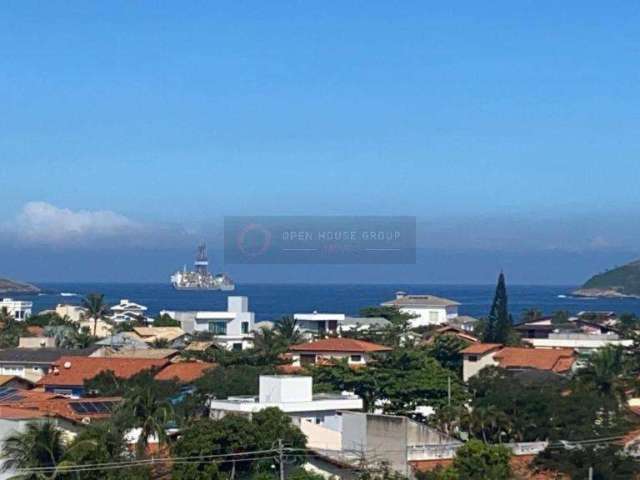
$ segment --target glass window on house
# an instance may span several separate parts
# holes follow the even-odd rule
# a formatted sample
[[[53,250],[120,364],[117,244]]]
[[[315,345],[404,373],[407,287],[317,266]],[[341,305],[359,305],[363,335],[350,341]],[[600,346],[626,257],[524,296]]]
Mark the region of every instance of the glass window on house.
[[[249,329],[249,322],[242,322],[241,325],[241,331],[243,334],[247,334]]]
[[[360,363],[362,360],[362,355],[351,355],[350,357],[350,361],[356,363]]]
[[[217,321],[213,322],[209,322],[209,332],[215,335],[226,335],[227,329],[227,323],[223,321]]]

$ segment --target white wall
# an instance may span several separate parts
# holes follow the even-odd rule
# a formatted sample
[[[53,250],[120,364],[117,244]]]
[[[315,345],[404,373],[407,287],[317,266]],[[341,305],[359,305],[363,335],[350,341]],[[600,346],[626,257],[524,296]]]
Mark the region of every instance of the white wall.
[[[473,355],[467,354],[463,355],[463,381],[465,382],[476,374],[485,367],[490,366],[497,366],[498,362],[494,358],[494,356],[497,351],[493,351],[483,355]],[[472,356],[478,359],[475,361],[471,361]]]
[[[453,306],[449,307],[401,307],[399,310],[403,313],[417,316],[409,322],[414,327],[431,325],[446,324],[448,320],[458,316],[458,310],[457,306]]]

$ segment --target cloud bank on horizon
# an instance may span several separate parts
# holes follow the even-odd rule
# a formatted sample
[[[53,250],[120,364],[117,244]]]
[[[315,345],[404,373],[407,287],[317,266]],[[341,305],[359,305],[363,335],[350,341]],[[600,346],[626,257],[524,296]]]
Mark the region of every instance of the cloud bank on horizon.
[[[87,248],[101,248],[107,245],[119,247],[136,246],[153,248],[187,234],[179,228],[141,222],[110,210],[74,210],[59,207],[43,201],[30,201],[23,205],[14,218],[0,226],[0,239],[15,246],[31,246],[66,248],[82,247]]]
[[[98,249],[103,247],[122,248],[132,247],[145,249],[168,248],[192,248],[196,242],[206,239],[214,249],[222,245],[221,218],[214,218],[207,224],[198,226],[155,223],[132,218],[112,210],[75,210],[59,206],[43,201],[29,201],[8,221],[0,224],[0,244],[9,245],[15,248],[25,247]],[[593,217],[558,219],[546,219],[533,216],[512,218],[507,215],[501,217],[418,218],[417,247],[447,250],[469,250],[492,251],[504,249],[515,252],[541,251],[580,252],[618,250],[637,251],[635,240],[640,232],[636,225],[624,218],[617,219],[613,215],[595,222]]]

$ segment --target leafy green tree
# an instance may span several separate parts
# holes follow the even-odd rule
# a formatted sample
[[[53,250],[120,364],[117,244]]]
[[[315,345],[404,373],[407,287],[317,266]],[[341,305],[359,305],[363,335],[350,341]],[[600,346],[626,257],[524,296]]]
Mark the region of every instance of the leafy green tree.
[[[82,306],[86,311],[85,316],[93,320],[93,336],[96,336],[98,321],[106,317],[109,311],[109,307],[104,300],[104,295],[97,293],[89,293],[82,301]]]
[[[569,319],[571,314],[565,310],[557,310],[552,315],[552,325],[559,327],[566,327],[570,325]]]
[[[181,325],[179,321],[175,320],[167,314],[159,314],[154,318],[153,327],[178,327]]]
[[[537,469],[556,471],[565,474],[568,478],[581,479],[589,478],[589,467],[593,468],[593,480],[611,480],[636,478],[640,471],[640,464],[637,459],[624,452],[622,445],[610,444],[581,447],[557,448],[559,447],[547,448],[535,457],[533,464]]]
[[[526,322],[532,322],[540,319],[543,317],[543,313],[541,310],[534,308],[524,309],[521,318],[521,322],[525,323]]]
[[[484,480],[488,479],[497,480],[507,480],[511,478],[511,470],[509,462],[512,454],[510,450],[506,447],[498,445],[491,446],[476,440],[470,440],[457,450],[454,459],[452,467],[458,476],[458,480]]]
[[[444,367],[457,373],[458,377],[462,378],[462,367],[463,363],[462,356],[460,352],[471,343],[455,335],[449,334],[435,335],[432,343],[427,348],[428,354],[434,358]]]
[[[51,326],[64,325],[68,325],[72,324],[71,320],[67,317],[62,317],[54,312],[48,312],[46,313],[39,313],[28,317],[25,322],[29,326],[38,326],[42,327]]]
[[[287,447],[303,449],[306,445],[306,438],[299,429],[292,424],[288,416],[276,408],[270,408],[253,414],[252,421],[243,416],[228,415],[220,420],[205,418],[196,420],[190,423],[172,449],[175,456],[202,458],[202,462],[184,464],[178,463],[173,467],[172,476],[173,480],[205,480],[241,476],[246,477],[249,473],[265,472],[272,463],[259,460],[248,461],[242,456],[236,456],[237,460],[217,464],[206,457],[208,456],[262,450],[273,450],[280,439]],[[265,478],[264,474],[258,478]]]
[[[508,311],[508,301],[504,274],[501,272],[499,276],[494,298],[489,316],[487,318],[485,327],[483,341],[489,343],[500,343],[504,344],[508,342],[510,338],[512,327],[512,321]]]
[[[44,422],[29,422],[23,431],[10,434],[4,441],[2,445],[2,457],[4,461],[2,465],[2,471],[8,471],[16,469],[43,468],[51,469],[35,473],[26,474],[21,477],[27,480],[54,479],[58,473],[57,469],[63,461],[65,449],[61,430],[51,421]]]
[[[209,370],[199,379],[195,383],[198,393],[205,396],[213,396],[219,399],[226,398],[232,395],[258,395],[259,375],[273,374],[277,372],[273,367],[269,367],[248,365],[235,365],[231,366],[219,366]]]
[[[5,312],[6,314],[0,316],[0,348],[10,348],[18,346],[20,337],[26,335],[26,325],[22,322],[16,321],[12,316]]]
[[[462,403],[466,397],[466,392],[454,373],[442,366],[423,348],[399,348],[388,354],[379,356],[365,368],[353,369],[344,362],[337,362],[331,366],[319,366],[311,369],[316,385],[323,389],[338,391],[346,390],[354,392],[362,397],[365,408],[371,412],[377,401],[383,402],[385,412],[405,414],[413,411],[419,406],[443,407],[449,403],[449,384],[451,388],[451,404],[456,405]]]

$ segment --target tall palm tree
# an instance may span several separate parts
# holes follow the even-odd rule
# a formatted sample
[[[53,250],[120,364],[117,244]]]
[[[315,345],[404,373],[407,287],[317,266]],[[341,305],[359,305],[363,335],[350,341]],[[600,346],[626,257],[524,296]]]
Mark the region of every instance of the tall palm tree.
[[[136,445],[136,449],[139,456],[143,456],[147,449],[150,437],[157,437],[159,444],[166,444],[167,440],[166,430],[168,422],[173,419],[173,410],[170,403],[160,397],[155,389],[150,388],[140,387],[133,391],[125,400],[121,406],[118,413],[130,427],[141,429]]]
[[[273,329],[267,328],[262,328],[259,330],[254,332],[253,339],[253,349],[259,356],[267,358],[276,358],[287,349],[283,344],[281,338],[277,335]]]
[[[275,327],[276,333],[284,340],[287,345],[291,345],[295,344],[300,343],[302,339],[302,335],[298,327],[298,323],[296,319],[290,316],[283,316]]]
[[[86,309],[86,315],[93,320],[93,335],[96,336],[98,321],[106,317],[109,311],[109,306],[104,300],[104,294],[94,293],[89,293],[82,301],[82,307]]]
[[[57,428],[52,421],[32,422],[27,424],[23,432],[14,433],[5,439],[2,446],[2,457],[5,461],[2,465],[2,471],[8,471],[18,469],[40,468],[44,467],[48,469],[35,473],[25,474],[18,477],[31,480],[52,479],[57,475],[56,467],[62,462],[64,454],[64,446],[61,430]]]
[[[621,406],[626,399],[626,392],[629,381],[628,374],[628,363],[622,348],[617,346],[607,346],[596,351],[589,358],[588,364],[585,368],[580,370],[576,376],[576,380],[580,386],[594,389],[604,398],[615,398]]]

